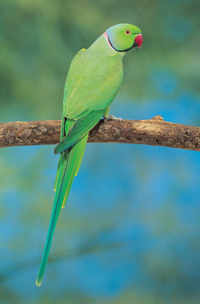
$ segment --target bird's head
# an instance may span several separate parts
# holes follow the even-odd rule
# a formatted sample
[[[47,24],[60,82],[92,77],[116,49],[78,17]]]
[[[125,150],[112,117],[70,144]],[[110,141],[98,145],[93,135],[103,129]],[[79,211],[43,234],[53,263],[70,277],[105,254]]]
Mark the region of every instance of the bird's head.
[[[129,24],[119,24],[109,28],[104,34],[107,38],[108,42],[112,48],[119,52],[125,52],[133,48],[134,47],[140,48],[142,44],[143,40],[142,33],[141,35],[141,30],[137,27],[133,25]]]

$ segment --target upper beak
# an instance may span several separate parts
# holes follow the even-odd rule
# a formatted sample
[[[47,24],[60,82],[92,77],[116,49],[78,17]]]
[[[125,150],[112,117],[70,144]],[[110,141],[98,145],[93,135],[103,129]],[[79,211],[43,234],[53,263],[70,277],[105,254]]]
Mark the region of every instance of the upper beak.
[[[138,34],[135,39],[134,42],[133,47],[138,47],[137,49],[138,51],[141,46],[142,46],[143,40],[142,34]]]

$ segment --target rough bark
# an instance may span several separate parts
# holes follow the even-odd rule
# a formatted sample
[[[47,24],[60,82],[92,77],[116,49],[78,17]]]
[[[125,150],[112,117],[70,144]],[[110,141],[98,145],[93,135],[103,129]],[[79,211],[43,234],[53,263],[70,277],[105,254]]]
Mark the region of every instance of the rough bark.
[[[159,115],[148,120],[139,120],[107,121],[101,120],[90,133],[88,140],[91,143],[129,143],[150,145],[157,146],[162,146],[200,151],[200,128],[196,127],[172,123],[164,121],[162,117]],[[42,145],[57,144],[59,141],[61,120],[49,120],[47,121],[40,121],[1,123],[0,126],[0,147],[22,146],[29,145]]]

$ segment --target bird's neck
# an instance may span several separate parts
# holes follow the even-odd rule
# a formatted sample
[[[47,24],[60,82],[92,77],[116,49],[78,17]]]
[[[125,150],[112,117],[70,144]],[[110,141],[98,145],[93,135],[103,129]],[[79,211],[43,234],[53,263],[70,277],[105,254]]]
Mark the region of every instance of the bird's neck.
[[[114,49],[113,49],[108,40],[107,35],[105,35],[105,33],[99,37],[87,50],[90,51],[94,51],[95,49],[98,53],[99,54],[107,56],[111,56],[118,55],[121,57],[123,57],[124,56],[126,52],[118,52]]]

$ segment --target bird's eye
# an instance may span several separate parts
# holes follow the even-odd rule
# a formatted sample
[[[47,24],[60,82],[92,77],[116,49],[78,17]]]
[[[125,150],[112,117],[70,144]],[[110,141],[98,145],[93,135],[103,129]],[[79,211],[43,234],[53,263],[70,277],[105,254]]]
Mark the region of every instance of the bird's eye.
[[[130,35],[132,33],[128,30],[126,30],[125,33],[126,35]]]

